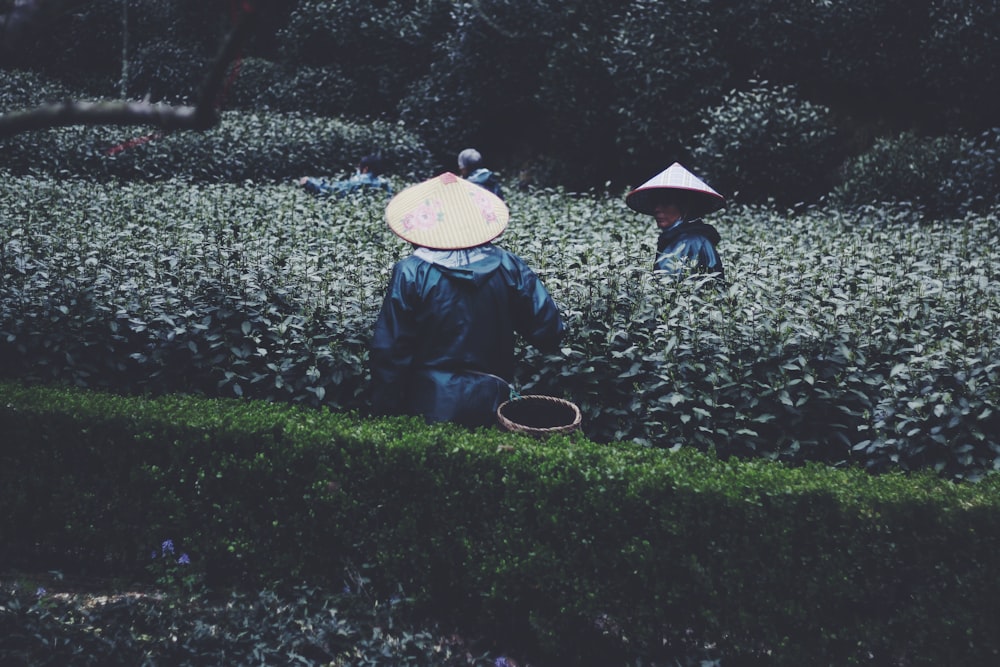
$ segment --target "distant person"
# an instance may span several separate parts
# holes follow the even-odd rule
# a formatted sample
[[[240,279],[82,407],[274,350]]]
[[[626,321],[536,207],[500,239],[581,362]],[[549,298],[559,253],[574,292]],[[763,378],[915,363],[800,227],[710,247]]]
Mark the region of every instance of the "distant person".
[[[458,161],[459,172],[463,178],[484,188],[502,199],[502,189],[498,178],[495,173],[483,166],[483,158],[479,151],[471,147],[459,152]]]
[[[722,208],[725,204],[725,198],[710,187],[676,161],[670,167],[626,195],[625,201],[630,208],[653,217],[659,230],[654,269],[678,277],[685,275],[691,270],[707,274],[716,274],[720,280],[724,280],[724,267],[717,249],[721,237],[715,227],[700,220],[702,216]]]
[[[421,415],[429,422],[449,421],[471,427],[495,425],[497,407],[509,398],[515,363],[515,333],[542,350],[555,350],[565,329],[558,307],[533,271],[519,257],[491,243],[506,229],[510,213],[504,202],[491,193],[449,172],[401,191],[387,204],[386,217],[390,230],[414,246],[414,253],[395,264],[381,310],[375,324],[370,351],[374,413]]]
[[[383,160],[379,155],[373,154],[364,156],[360,161],[354,174],[349,179],[329,182],[324,179],[308,177],[303,177],[297,182],[308,191],[314,194],[325,196],[343,197],[351,193],[366,190],[381,191],[392,195],[392,187],[388,180],[382,178],[383,168]]]

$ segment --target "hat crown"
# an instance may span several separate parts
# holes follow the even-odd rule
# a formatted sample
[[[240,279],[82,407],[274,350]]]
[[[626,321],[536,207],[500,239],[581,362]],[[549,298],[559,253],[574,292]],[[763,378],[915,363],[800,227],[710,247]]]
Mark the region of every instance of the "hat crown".
[[[674,163],[635,190],[640,190],[648,188],[670,188],[701,191],[720,197],[722,196],[678,162]]]
[[[674,162],[669,167],[630,192],[625,197],[626,205],[641,213],[652,214],[656,198],[656,193],[666,191],[684,192],[693,209],[690,213],[694,217],[714,211],[725,205],[725,198],[678,162]]]

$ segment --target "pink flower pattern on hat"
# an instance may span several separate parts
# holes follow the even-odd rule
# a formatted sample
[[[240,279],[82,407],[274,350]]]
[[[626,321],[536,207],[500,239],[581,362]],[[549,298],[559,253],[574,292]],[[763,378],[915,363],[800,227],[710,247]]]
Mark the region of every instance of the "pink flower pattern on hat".
[[[437,199],[427,199],[418,207],[404,216],[401,222],[404,229],[408,231],[417,230],[428,230],[432,229],[440,222],[444,219],[443,203]]]
[[[497,213],[490,199],[486,195],[484,190],[477,188],[478,191],[469,191],[469,195],[473,200],[479,209],[484,221],[486,225],[491,225],[500,222]]]
[[[394,196],[386,207],[386,221],[393,232],[413,245],[434,249],[463,249],[478,246],[499,236],[509,223],[509,210],[501,199],[477,185],[447,172],[436,177],[409,187]]]

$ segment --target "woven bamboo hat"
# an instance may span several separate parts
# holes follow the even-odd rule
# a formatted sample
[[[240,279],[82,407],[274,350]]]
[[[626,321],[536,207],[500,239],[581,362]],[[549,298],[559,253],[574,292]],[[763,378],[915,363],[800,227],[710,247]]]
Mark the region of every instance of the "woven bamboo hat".
[[[669,193],[677,196],[688,207],[687,214],[692,219],[718,210],[725,205],[725,198],[676,161],[672,165],[626,195],[625,202],[631,209],[652,216],[654,207],[664,194]]]
[[[386,220],[391,230],[405,240],[415,245],[438,250],[451,250],[475,247],[496,238],[507,228],[510,213],[504,201],[482,187],[463,179],[448,171],[426,181],[406,188],[391,199],[386,208]]]

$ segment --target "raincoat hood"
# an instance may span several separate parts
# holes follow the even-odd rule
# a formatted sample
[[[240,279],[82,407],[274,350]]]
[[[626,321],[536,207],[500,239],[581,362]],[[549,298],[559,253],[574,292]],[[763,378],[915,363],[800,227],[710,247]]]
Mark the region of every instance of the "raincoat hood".
[[[437,250],[426,248],[416,248],[414,255],[434,265],[446,275],[456,280],[469,281],[478,287],[488,281],[490,277],[501,265],[502,253],[493,244],[486,244],[475,248],[454,250]]]

